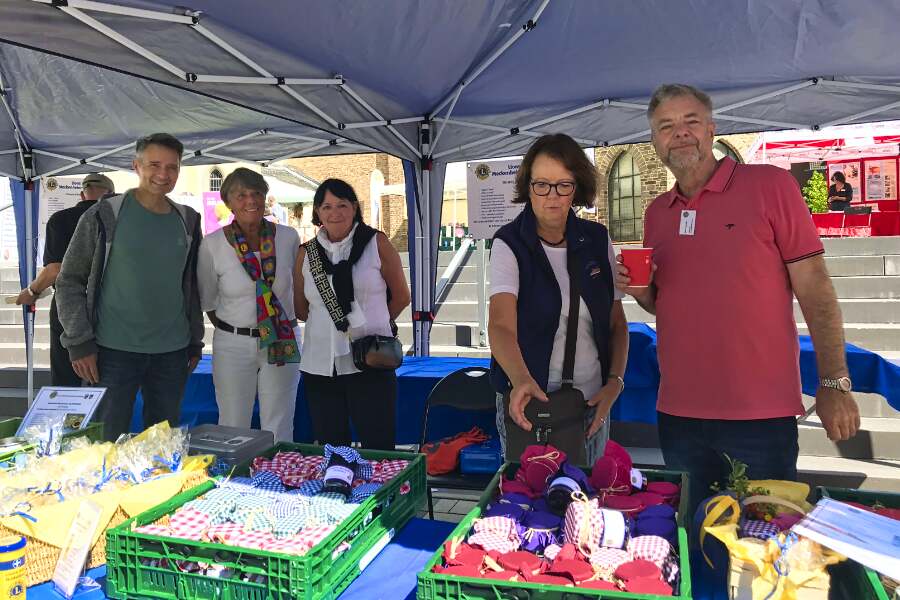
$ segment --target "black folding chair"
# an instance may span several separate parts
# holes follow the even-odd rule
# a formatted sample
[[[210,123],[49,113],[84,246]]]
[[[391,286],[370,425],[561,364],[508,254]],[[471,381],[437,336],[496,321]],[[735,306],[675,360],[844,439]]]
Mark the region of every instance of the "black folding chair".
[[[461,410],[473,412],[496,412],[496,393],[489,380],[489,369],[481,367],[471,367],[458,370],[442,378],[432,390],[426,401],[420,440],[420,448],[426,443],[430,408],[436,406],[448,406]],[[429,518],[434,519],[432,489],[477,490],[484,490],[493,477],[493,474],[463,474],[457,466],[457,471],[437,476],[428,475],[426,486]]]

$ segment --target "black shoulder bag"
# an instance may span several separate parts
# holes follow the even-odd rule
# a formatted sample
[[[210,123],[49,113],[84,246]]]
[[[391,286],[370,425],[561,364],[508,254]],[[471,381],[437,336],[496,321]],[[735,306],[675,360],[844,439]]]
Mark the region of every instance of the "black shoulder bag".
[[[574,362],[577,340],[580,297],[578,274],[573,251],[567,253],[567,268],[569,276],[570,303],[568,316],[561,389],[547,394],[549,401],[545,402],[538,399],[531,399],[524,409],[526,418],[532,425],[532,431],[525,431],[511,419],[509,409],[511,389],[504,394],[506,441],[506,461],[516,462],[527,446],[535,444],[545,445],[550,444],[566,452],[571,463],[578,466],[584,465],[586,460],[585,443],[585,416],[587,408],[583,393],[573,386]]]
[[[370,335],[351,341],[351,348],[354,364],[359,370],[394,370],[402,364],[403,351],[401,342],[396,336],[396,325],[391,321],[391,326],[395,336]],[[346,332],[349,328],[349,322],[328,279],[319,249],[319,243],[315,237],[304,244],[309,261],[313,281],[337,330]],[[357,248],[355,244],[349,259],[352,267],[361,255],[368,241]],[[387,294],[387,302],[390,298],[389,288]]]

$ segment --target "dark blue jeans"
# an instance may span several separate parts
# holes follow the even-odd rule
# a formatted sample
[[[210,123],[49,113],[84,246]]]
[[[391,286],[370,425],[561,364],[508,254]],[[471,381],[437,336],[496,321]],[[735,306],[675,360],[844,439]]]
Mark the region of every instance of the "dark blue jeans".
[[[795,417],[737,421],[685,418],[658,412],[658,425],[660,444],[667,469],[686,471],[690,477],[689,516],[693,513],[700,501],[712,495],[709,487],[715,482],[725,489],[730,469],[724,455],[748,465],[747,475],[751,479],[769,479],[796,480],[797,474],[796,464],[799,451],[797,422]]]
[[[179,423],[182,397],[189,373],[187,348],[167,353],[153,354],[136,353],[100,347],[98,354],[99,386],[107,388],[95,419],[104,423],[104,438],[109,441],[115,441],[120,435],[129,432],[136,395],[140,388],[143,399],[143,420],[145,427],[167,420],[175,428]]]

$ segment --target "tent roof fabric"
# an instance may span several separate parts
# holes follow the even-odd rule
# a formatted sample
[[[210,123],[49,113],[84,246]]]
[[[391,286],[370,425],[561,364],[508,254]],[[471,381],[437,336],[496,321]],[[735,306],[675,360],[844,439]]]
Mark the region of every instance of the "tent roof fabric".
[[[712,93],[720,134],[900,118],[900,56],[894,51],[900,3],[875,0],[701,0],[675,4],[662,0],[619,2],[568,2],[556,0],[473,0],[469,2],[314,0],[298,5],[290,0],[270,0],[263,4],[231,0],[192,0],[189,13],[170,2],[91,2],[72,0],[55,7],[46,0],[8,0],[0,6],[0,70],[10,106],[29,147],[81,160],[126,145],[147,131],[165,129],[185,138],[192,150],[219,147],[189,159],[195,164],[234,158],[268,162],[285,156],[378,150],[409,159],[419,159],[418,122],[431,117],[432,157],[441,162],[520,154],[541,132],[569,132],[585,146],[644,141],[648,138],[644,107],[655,85],[668,81],[688,82]],[[0,113],[0,173],[19,173],[14,143],[8,119]],[[98,167],[45,155],[37,157],[39,174],[74,163],[65,173],[85,172]],[[93,161],[120,168],[130,161],[129,148]],[[252,135],[261,129],[294,136]]]

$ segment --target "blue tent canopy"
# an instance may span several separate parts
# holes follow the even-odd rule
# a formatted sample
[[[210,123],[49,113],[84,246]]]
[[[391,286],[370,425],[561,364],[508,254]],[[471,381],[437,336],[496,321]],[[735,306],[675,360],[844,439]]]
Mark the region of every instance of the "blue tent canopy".
[[[600,2],[557,0],[471,0],[466,2],[331,0],[246,2],[239,0],[144,1],[8,0],[0,5],[0,78],[6,116],[0,115],[0,173],[23,179],[129,166],[133,139],[150,131],[168,130],[187,142],[186,165],[241,159],[267,163],[292,156],[383,151],[406,159],[411,204],[414,313],[432,312],[444,168],[448,162],[521,154],[541,132],[566,132],[588,146],[647,141],[646,104],[654,86],[667,81],[689,82],[712,93],[719,133],[760,131],[900,118],[900,56],[895,50],[900,3],[875,0],[729,0]],[[429,321],[416,322],[416,352],[427,353]],[[33,157],[33,170],[24,170],[23,153]]]

